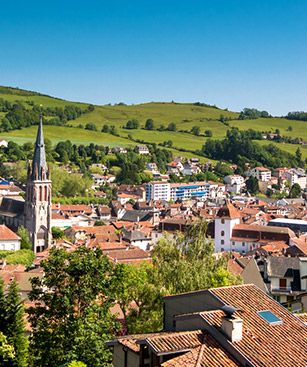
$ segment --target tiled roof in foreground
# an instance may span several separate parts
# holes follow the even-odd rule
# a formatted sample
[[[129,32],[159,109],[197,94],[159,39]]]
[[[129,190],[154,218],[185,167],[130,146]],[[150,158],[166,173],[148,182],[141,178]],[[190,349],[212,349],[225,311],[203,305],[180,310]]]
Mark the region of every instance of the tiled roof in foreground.
[[[243,320],[243,337],[241,341],[232,344],[248,359],[256,366],[275,367],[303,367],[307,366],[307,329],[304,323],[254,285],[241,285],[239,286],[234,286],[210,289],[209,291],[223,302],[238,309],[236,315]],[[218,311],[200,313],[202,318],[210,325],[220,329],[221,324],[222,312]],[[263,319],[257,313],[262,310],[269,310],[282,321],[278,324],[270,324]]]
[[[172,359],[162,364],[162,367],[219,367],[223,366],[232,367],[237,367],[242,366],[232,358],[229,353],[224,350],[215,340],[213,337],[208,334],[204,335],[204,344],[183,355]]]

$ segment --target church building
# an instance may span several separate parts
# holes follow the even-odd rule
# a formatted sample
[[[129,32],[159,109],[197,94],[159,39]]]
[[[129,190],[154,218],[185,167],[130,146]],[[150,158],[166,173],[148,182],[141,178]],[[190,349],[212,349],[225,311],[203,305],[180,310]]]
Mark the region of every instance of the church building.
[[[51,183],[49,169],[46,160],[45,146],[44,141],[42,119],[41,115],[36,139],[32,164],[28,164],[28,170],[25,201],[23,201],[7,197],[3,197],[0,207],[0,221],[10,227],[16,230],[22,225],[28,229],[34,252],[39,252],[44,250],[50,245],[52,236],[51,233]]]

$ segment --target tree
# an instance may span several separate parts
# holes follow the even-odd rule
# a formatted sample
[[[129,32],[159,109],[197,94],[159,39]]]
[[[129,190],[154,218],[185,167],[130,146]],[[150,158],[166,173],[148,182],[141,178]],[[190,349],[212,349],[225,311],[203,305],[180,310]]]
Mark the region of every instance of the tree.
[[[6,299],[6,330],[4,331],[9,343],[13,346],[15,353],[13,364],[14,367],[24,367],[28,366],[28,340],[25,333],[24,314],[24,308],[21,300],[19,294],[19,290],[15,278],[10,284],[8,292]]]
[[[104,124],[101,130],[101,132],[105,133],[109,133],[110,131],[109,126],[106,124]]]
[[[105,367],[111,365],[111,352],[105,345],[106,341],[110,339],[118,326],[110,312],[110,308],[114,302],[114,290],[117,286],[116,279],[114,275],[114,267],[102,253],[100,249],[94,250],[83,247],[79,247],[75,252],[69,253],[62,249],[51,248],[48,260],[41,262],[44,273],[44,279],[32,278],[32,290],[29,296],[30,300],[36,303],[36,307],[29,308],[28,312],[33,331],[30,343],[34,361],[34,365],[45,367],[55,367],[78,360],[89,366]]]
[[[302,154],[300,148],[297,148],[296,153],[295,151],[295,156],[298,161],[301,161],[302,159]]]
[[[147,119],[145,123],[145,129],[148,130],[154,130],[154,121],[151,119]]]
[[[254,194],[258,193],[259,191],[259,186],[257,178],[253,177],[255,176],[250,176],[246,181],[246,188],[249,193]]]
[[[20,226],[18,229],[17,233],[18,235],[21,239],[21,249],[25,249],[30,250],[32,249],[32,245],[30,239],[29,233],[27,229],[23,226]]]
[[[197,136],[201,135],[200,134],[200,127],[196,126],[193,126],[191,130],[191,133]]]
[[[97,127],[95,123],[89,122],[91,123],[88,123],[85,125],[85,129],[88,130],[97,131]]]
[[[126,124],[125,128],[128,129],[138,129],[140,125],[139,121],[135,119],[131,119],[133,120],[129,120]]]
[[[188,228],[184,235],[179,234],[175,237],[165,237],[160,240],[154,248],[152,255],[154,268],[156,269],[155,276],[155,283],[167,294],[176,294],[213,287],[224,286],[238,283],[240,280],[227,271],[226,262],[224,258],[218,259],[213,256],[214,247],[212,241],[206,237],[207,228],[207,224],[204,220],[200,220]]]
[[[0,332],[0,362],[2,367],[8,366],[8,367],[13,365],[15,357],[14,347],[8,343],[7,337],[2,333],[4,332]]]
[[[52,235],[53,239],[60,239],[64,238],[65,235],[64,230],[60,229],[62,228],[56,227],[52,227],[51,232],[52,230]]]
[[[175,123],[173,122],[169,123],[169,124],[167,128],[168,131],[176,131],[177,129],[177,127]]]
[[[162,329],[162,300],[160,288],[155,285],[153,279],[153,275],[154,269],[151,264],[144,263],[139,266],[135,266],[127,264],[118,264],[116,267],[116,275],[118,280],[118,284],[115,290],[116,298],[124,316],[127,333],[153,332]]]
[[[204,134],[205,134],[206,137],[212,137],[213,135],[212,130],[205,130]]]
[[[289,198],[297,198],[301,197],[301,193],[302,191],[300,185],[298,183],[294,183],[291,188],[289,194]]]

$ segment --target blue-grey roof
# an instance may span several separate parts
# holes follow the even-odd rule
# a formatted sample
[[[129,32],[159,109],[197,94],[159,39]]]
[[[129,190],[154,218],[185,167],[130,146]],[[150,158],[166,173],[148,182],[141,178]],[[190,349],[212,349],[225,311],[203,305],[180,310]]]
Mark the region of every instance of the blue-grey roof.
[[[42,116],[40,116],[40,120],[36,139],[33,159],[32,166],[31,178],[34,180],[43,180],[47,178],[47,167],[45,149],[44,139],[43,132]]]

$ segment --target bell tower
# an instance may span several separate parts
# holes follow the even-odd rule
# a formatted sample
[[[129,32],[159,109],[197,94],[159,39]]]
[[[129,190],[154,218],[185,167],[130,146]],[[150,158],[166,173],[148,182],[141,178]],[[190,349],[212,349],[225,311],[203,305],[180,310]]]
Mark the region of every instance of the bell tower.
[[[51,234],[51,182],[49,173],[49,169],[47,165],[43,132],[42,115],[41,115],[35,144],[33,161],[28,166],[28,172],[26,194],[24,218],[25,227],[28,229],[34,252],[40,252],[47,248],[50,244],[52,235]]]

